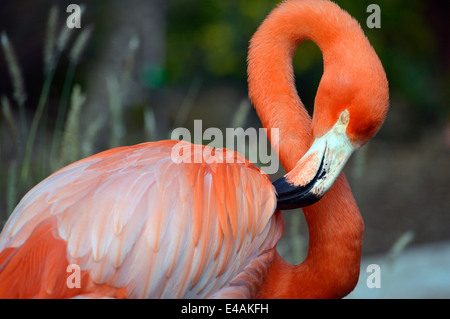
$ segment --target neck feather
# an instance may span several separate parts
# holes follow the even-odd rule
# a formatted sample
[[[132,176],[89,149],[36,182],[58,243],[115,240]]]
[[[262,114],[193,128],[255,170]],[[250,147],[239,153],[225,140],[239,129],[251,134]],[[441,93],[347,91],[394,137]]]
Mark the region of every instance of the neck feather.
[[[279,158],[286,171],[290,171],[301,157],[308,149],[311,144],[311,118],[300,100],[295,85],[292,64],[292,57],[297,47],[305,40],[311,40],[318,45],[322,52],[324,63],[324,79],[328,73],[336,74],[351,68],[356,53],[352,53],[352,57],[344,54],[357,43],[367,44],[367,41],[356,20],[332,2],[320,0],[305,0],[301,1],[288,1],[284,2],[270,14],[257,30],[251,40],[248,57],[248,77],[249,95],[263,124],[267,129],[276,128],[280,130],[279,139],[270,141],[274,148],[279,150]],[[363,52],[367,51],[354,48],[353,52]]]
[[[248,62],[249,95],[265,128],[278,128],[280,133],[278,140],[271,140],[272,147],[279,150],[279,158],[286,171],[290,171],[311,145],[311,119],[298,96],[295,86],[292,65],[292,57],[297,46],[305,40],[313,40],[322,51],[324,62],[324,77],[327,72],[338,72],[340,64],[344,69],[349,63],[343,59],[342,50],[346,42],[355,37],[364,37],[356,21],[332,2],[318,0],[314,1],[287,1],[273,11],[260,27],[251,40]],[[329,192],[316,204],[303,209],[308,224],[310,236],[308,255],[304,262],[295,266],[290,265],[277,254],[270,268],[264,284],[258,296],[264,298],[288,298],[307,297],[316,298],[331,297],[342,297],[352,290],[358,279],[363,228],[363,223],[356,204],[345,177],[342,173]],[[358,29],[354,35],[347,30]]]
[[[359,275],[362,240],[364,225],[360,214],[343,173],[337,180],[334,185],[321,201],[316,204],[303,209],[308,225],[310,235],[308,253],[306,258],[300,265],[290,265],[277,253],[270,267],[263,285],[257,297],[262,298],[342,298],[352,291],[358,281]]]

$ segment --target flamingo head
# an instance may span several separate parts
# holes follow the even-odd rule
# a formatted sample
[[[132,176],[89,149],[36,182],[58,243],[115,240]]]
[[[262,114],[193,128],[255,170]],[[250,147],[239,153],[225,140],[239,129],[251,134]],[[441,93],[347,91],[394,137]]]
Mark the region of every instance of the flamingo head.
[[[331,187],[341,172],[348,159],[354,151],[367,143],[379,130],[385,118],[388,109],[389,99],[388,84],[384,70],[378,58],[372,48],[369,58],[362,63],[353,62],[346,65],[340,64],[339,69],[333,69],[333,65],[326,68],[317,92],[312,123],[313,142],[310,148],[291,171],[274,183],[278,198],[277,209],[291,209],[310,205],[318,201]]]

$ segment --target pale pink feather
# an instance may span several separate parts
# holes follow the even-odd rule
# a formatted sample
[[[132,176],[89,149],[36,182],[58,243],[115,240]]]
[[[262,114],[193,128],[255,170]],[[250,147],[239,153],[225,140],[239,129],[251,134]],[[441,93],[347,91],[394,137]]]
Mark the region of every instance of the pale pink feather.
[[[275,192],[268,176],[244,159],[240,154],[225,150],[213,150],[207,147],[193,149],[196,153],[205,149],[210,153],[216,151],[225,156],[234,157],[237,163],[175,163],[171,158],[171,151],[177,141],[162,141],[107,151],[72,164],[53,174],[30,191],[18,205],[0,237],[0,249],[20,246],[40,222],[52,216],[57,216],[57,235],[67,242],[67,257],[69,262],[79,264],[83,270],[87,270],[93,281],[99,284],[105,283],[114,287],[127,287],[127,292],[131,298],[218,297],[252,297],[261,283],[262,278],[273,255],[274,248],[282,232],[282,216],[274,213],[276,203]]]

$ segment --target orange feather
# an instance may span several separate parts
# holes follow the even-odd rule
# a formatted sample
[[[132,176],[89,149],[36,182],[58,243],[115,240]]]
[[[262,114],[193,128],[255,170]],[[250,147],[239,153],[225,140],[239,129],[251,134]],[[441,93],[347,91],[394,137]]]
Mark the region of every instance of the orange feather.
[[[310,234],[308,256],[300,265],[290,265],[277,254],[276,245],[283,232],[282,212],[276,211],[277,195],[269,177],[240,154],[227,150],[217,150],[207,146],[195,146],[186,142],[169,140],[112,149],[76,162],[54,173],[31,190],[20,202],[7,222],[0,236],[0,298],[70,298],[75,297],[152,298],[256,298],[339,298],[349,293],[358,281],[363,227],[361,216],[344,175],[340,175],[326,195],[316,204],[303,208]],[[357,22],[335,4],[326,0],[287,0],[276,7],[258,29],[251,40],[248,57],[248,74],[249,94],[265,129],[279,128],[280,137],[270,142],[279,148],[279,158],[293,184],[305,185],[314,177],[318,161],[306,158],[301,166],[295,167],[315,139],[322,137],[333,128],[343,111],[349,116],[343,133],[353,148],[360,148],[377,132],[384,120],[388,107],[388,84],[382,65]],[[315,41],[324,54],[324,72],[318,89],[312,121],[297,94],[292,67],[292,57],[297,46],[306,40]],[[67,283],[67,266],[76,264],[80,270],[80,287],[71,288]],[[178,163],[172,159],[172,151],[178,147],[183,159],[191,162]],[[192,162],[203,155],[217,162]],[[235,158],[233,163],[224,162],[224,158]]]

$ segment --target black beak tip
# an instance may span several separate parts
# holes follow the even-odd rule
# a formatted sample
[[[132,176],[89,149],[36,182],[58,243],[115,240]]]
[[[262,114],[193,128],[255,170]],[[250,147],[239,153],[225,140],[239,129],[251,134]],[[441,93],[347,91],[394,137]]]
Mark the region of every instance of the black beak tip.
[[[290,183],[286,180],[285,175],[274,182],[273,183],[276,191],[277,201],[277,210],[287,210],[294,209],[311,205],[319,201],[322,196],[320,196],[312,192],[313,188],[317,182],[317,178],[315,178],[309,183],[303,186],[296,186]]]
[[[319,201],[321,198],[312,193],[307,193],[300,195],[297,197],[289,199],[281,198],[277,197],[277,203],[276,210],[290,210],[308,206],[312,205]]]
[[[306,184],[302,186],[301,185],[297,186],[291,183],[286,180],[286,175],[273,182],[276,191],[277,201],[277,210],[286,210],[299,208],[309,206],[317,202],[323,197],[324,193],[317,194],[314,189],[319,181],[326,179],[326,170],[324,164],[325,156],[323,156],[315,176]]]

